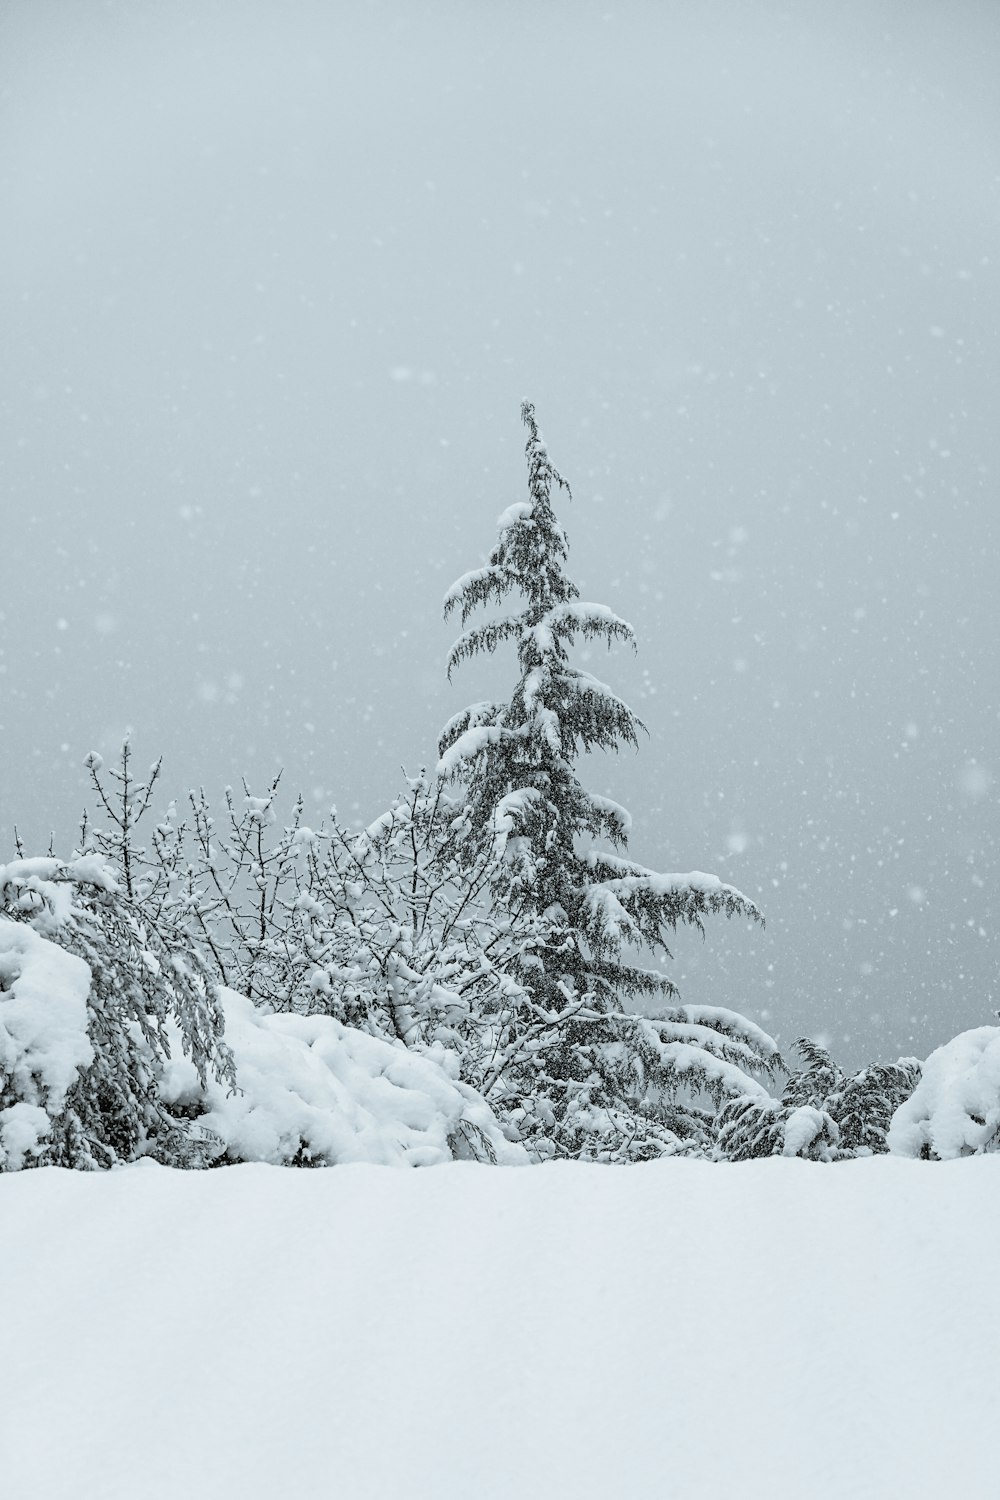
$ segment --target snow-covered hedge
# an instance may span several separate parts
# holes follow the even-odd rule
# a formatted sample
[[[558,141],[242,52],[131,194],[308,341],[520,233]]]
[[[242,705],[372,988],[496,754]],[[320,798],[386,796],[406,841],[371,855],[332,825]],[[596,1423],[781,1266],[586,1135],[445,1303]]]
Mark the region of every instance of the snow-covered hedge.
[[[899,1107],[892,1119],[887,1138],[890,1151],[898,1155],[939,1160],[1000,1151],[1000,1027],[983,1027],[964,1032],[932,1053],[924,1065],[922,1077],[910,1098]]]

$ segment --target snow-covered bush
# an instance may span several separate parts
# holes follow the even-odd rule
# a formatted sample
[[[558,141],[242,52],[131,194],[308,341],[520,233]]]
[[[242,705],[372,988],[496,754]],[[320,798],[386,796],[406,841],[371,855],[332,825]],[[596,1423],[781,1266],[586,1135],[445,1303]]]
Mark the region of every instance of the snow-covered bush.
[[[95,1061],[87,1024],[87,998],[90,987],[90,972],[83,960],[49,942],[24,923],[0,919],[0,1169],[10,1170],[33,1164],[41,1151],[54,1149],[53,1124],[65,1120],[67,1096],[82,1071]]]
[[[842,1154],[858,1155],[883,1154],[889,1150],[887,1135],[894,1114],[919,1084],[923,1067],[916,1058],[901,1058],[896,1063],[870,1064],[847,1078],[837,1095],[828,1101],[828,1107],[839,1125]]]
[[[180,817],[175,803],[153,829],[149,851],[135,833],[148,805],[159,762],[145,785],[131,773],[128,740],[108,783],[99,756],[87,757],[99,807],[110,834],[85,815],[80,845],[102,853],[123,883],[127,872],[141,906],[158,923],[168,922],[202,957],[217,982],[240,992],[265,1014],[323,1018],[341,1024],[341,1051],[359,1032],[431,1057],[437,1077],[442,1056],[463,1086],[480,1082],[496,1045],[492,1016],[513,988],[512,965],[532,940],[532,920],[494,909],[489,896],[494,853],[488,846],[478,863],[455,857],[468,816],[439,778],[409,777],[405,792],[369,828],[348,831],[332,812],[329,824],[313,830],[303,824],[301,798],[293,806],[289,824],[278,822],[279,776],[260,799],[245,786],[242,802],[227,790],[223,816],[217,821],[202,790],[189,794],[187,812]],[[479,1141],[473,1117],[456,1127],[455,1148],[496,1153]],[[301,1150],[325,1161],[330,1153],[314,1142]],[[234,1103],[226,1118],[243,1117],[247,1108]],[[442,1140],[451,1134],[452,1098]]]
[[[424,1166],[461,1158],[515,1165],[528,1160],[524,1149],[507,1141],[495,1116],[479,1095],[459,1080],[457,1055],[440,1046],[423,1053],[346,1026],[328,1015],[264,1015],[245,997],[224,989],[221,994],[227,1044],[232,1048],[240,1091],[234,1094],[215,1078],[200,1079],[192,1061],[175,1052],[162,1083],[163,1097],[173,1110],[195,1120],[213,1142],[210,1155],[217,1164],[247,1161],[314,1167],[361,1161],[389,1165]]]
[[[809,1104],[791,1106],[773,1098],[733,1097],[725,1102],[718,1115],[718,1131],[712,1154],[714,1160],[736,1162],[769,1156],[797,1156],[812,1160],[830,1162],[838,1158],[839,1131],[836,1123],[826,1111]]]
[[[848,1075],[822,1046],[805,1037],[794,1043],[805,1064],[788,1078],[780,1099],[730,1099],[720,1111],[718,1137],[712,1154],[718,1160],[736,1161],[771,1155],[800,1156],[824,1162],[888,1151],[886,1136],[895,1110],[910,1096],[921,1075],[921,1063],[908,1057],[891,1064],[872,1064]]]
[[[782,1095],[782,1106],[786,1112],[803,1107],[822,1112],[834,1125],[835,1159],[884,1153],[889,1149],[885,1138],[894,1112],[913,1091],[921,1075],[921,1063],[915,1058],[902,1058],[894,1063],[873,1063],[849,1075],[835,1061],[827,1050],[811,1039],[799,1038],[794,1045],[804,1060],[804,1066],[788,1079]]]
[[[335,815],[315,830],[302,823],[302,797],[291,806],[289,822],[279,821],[280,774],[260,798],[244,783],[242,799],[227,788],[223,815],[216,817],[203,790],[191,791],[183,815],[174,802],[151,831],[151,849],[134,838],[160,768],[157,761],[146,784],[130,773],[130,747],[127,739],[109,785],[97,755],[86,759],[109,833],[84,814],[80,852],[100,852],[154,921],[168,923],[202,952],[216,979],[268,1010],[330,1014],[344,1023],[418,1047],[440,1041],[475,1054],[479,1031],[475,1018],[488,992],[508,985],[512,962],[532,940],[532,923],[493,909],[489,887],[497,858],[488,846],[477,861],[457,857],[468,815],[439,778],[408,777],[405,791],[368,828],[348,830]]]
[[[127,898],[138,905],[149,922],[166,925],[202,952],[216,980],[265,1004],[287,1004],[290,961],[299,946],[294,917],[297,894],[296,862],[309,831],[301,828],[302,798],[297,798],[288,827],[278,828],[276,808],[281,777],[279,772],[263,797],[254,796],[244,781],[242,798],[227,787],[224,818],[217,819],[202,788],[190,790],[183,815],[174,801],[148,831],[148,842],[140,842],[139,826],[150,812],[152,793],[160,776],[161,760],[154,762],[144,782],[134,773],[130,738],[126,734],[116,765],[105,768],[102,758],[92,751],[85,760],[96,802],[96,818],[85,810],[81,824],[78,854],[101,854]]]
[[[533,1053],[521,1043],[521,1056],[508,1044],[508,1058],[500,1058],[484,1081],[484,1094],[540,1159],[557,1156],[610,1163],[636,1162],[666,1155],[710,1156],[718,1129],[718,1110],[731,1098],[767,1104],[771,1096],[756,1075],[770,1077],[782,1064],[774,1041],[745,1018],[720,1007],[664,1006],[650,1016],[611,1010],[551,1015]]]
[[[496,860],[489,848],[472,864],[459,858],[468,815],[439,779],[430,779],[421,771],[378,819],[362,830],[348,831],[334,818],[331,827],[309,835],[296,868],[297,894],[291,918],[299,937],[283,1009],[331,1014],[343,1021],[419,1049],[440,1044],[457,1049],[469,1076],[482,1072],[481,1058],[490,1041],[482,1015],[511,985],[513,967],[533,941],[532,922],[495,909],[490,899],[490,882]]]
[[[159,1092],[159,1083],[168,1054],[167,1025],[202,1080],[215,1077],[225,1088],[233,1085],[232,1061],[221,1035],[221,1019],[213,983],[200,957],[126,897],[104,859],[92,854],[67,863],[54,858],[21,859],[0,868],[0,1116],[5,1168],[49,1164],[88,1168],[112,1165],[146,1153],[182,1165],[197,1165],[204,1148],[203,1133],[171,1115]]]
[[[945,1160],[1000,1150],[1000,1028],[986,1026],[962,1033],[932,1053],[923,1065],[922,1076],[910,1096],[895,1111],[887,1134],[888,1149],[894,1154],[931,1160]]]
[[[794,1108],[803,1105],[824,1109],[828,1099],[838,1093],[846,1079],[846,1075],[827,1050],[811,1039],[803,1037],[797,1039],[793,1045],[803,1059],[803,1066],[790,1074],[782,1093],[782,1102],[786,1107]]]

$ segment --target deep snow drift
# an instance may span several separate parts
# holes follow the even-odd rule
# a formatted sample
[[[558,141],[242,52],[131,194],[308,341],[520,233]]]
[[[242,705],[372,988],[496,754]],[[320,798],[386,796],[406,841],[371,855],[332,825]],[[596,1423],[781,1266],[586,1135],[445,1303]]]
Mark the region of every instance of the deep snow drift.
[[[642,1494],[668,1500],[809,1496],[810,1500],[995,1499],[1000,1331],[1000,1156],[937,1164],[881,1157],[830,1166],[776,1158],[733,1167],[675,1160],[621,1169],[566,1164],[520,1169],[457,1164],[412,1172],[362,1165],[301,1172],[255,1164],[187,1174],[148,1163],[100,1174],[44,1169],[0,1176],[4,1359],[0,1423],[5,1494],[40,1500],[274,1500],[502,1500],[612,1500]]]

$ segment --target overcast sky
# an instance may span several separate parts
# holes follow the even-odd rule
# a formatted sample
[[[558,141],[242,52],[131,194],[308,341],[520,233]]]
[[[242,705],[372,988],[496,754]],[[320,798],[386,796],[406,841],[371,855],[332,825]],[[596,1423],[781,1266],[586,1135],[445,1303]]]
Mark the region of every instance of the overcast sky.
[[[962,1028],[992,1022],[998,987],[1000,475],[1000,7],[989,0],[744,3],[189,3],[6,0],[0,10],[0,859],[17,822],[31,846],[71,850],[91,747],[110,757],[128,724],[141,762],[165,754],[162,803],[199,781],[214,795],[245,774],[258,788],[281,767],[318,822],[328,805],[367,821],[395,795],[401,770],[433,762],[437,729],[463,704],[510,688],[513,660],[444,678],[443,590],[491,550],[498,513],[525,493],[520,399],[533,399],[554,461],[573,484],[570,570],[587,596],[633,622],[640,651],[589,664],[633,704],[650,729],[638,754],[582,766],[584,780],[632,808],[634,857],[658,869],[713,869],[763,902],[765,934],[719,924],[674,950],[684,1000],[742,1008],[787,1041],[804,1031],[825,1037],[847,1062],[927,1050]]]

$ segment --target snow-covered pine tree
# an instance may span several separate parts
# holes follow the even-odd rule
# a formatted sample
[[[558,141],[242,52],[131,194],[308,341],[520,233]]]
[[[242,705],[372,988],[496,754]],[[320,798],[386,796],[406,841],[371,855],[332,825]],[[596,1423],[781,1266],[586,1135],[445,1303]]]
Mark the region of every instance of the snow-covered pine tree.
[[[569,648],[577,640],[634,643],[631,626],[605,606],[583,602],[564,568],[568,539],[553,510],[553,492],[570,488],[550,460],[530,402],[520,412],[527,429],[528,497],[500,515],[498,541],[487,565],[461,576],[445,597],[445,615],[458,611],[464,628],[475,610],[520,595],[520,607],[462,635],[450,650],[447,670],[509,642],[517,651],[519,677],[509,701],[474,704],[451,720],[439,740],[439,773],[463,787],[468,815],[467,860],[490,843],[501,859],[491,886],[494,904],[536,917],[543,933],[516,965],[521,995],[502,1017],[494,1055],[478,1086],[540,1155],[560,1154],[609,1160],[633,1159],[680,1149],[705,1149],[713,1133],[713,1112],[704,1106],[731,1096],[771,1097],[751,1075],[780,1066],[776,1045],[757,1027],[729,1010],[676,1006],[676,988],[666,975],[628,960],[627,947],[667,953],[665,938],[683,923],[699,928],[709,912],[763,921],[753,901],[711,875],[659,875],[623,857],[631,818],[621,806],[584,788],[574,769],[580,752],[636,746],[642,725],[629,707],[598,679],[570,663]]]

